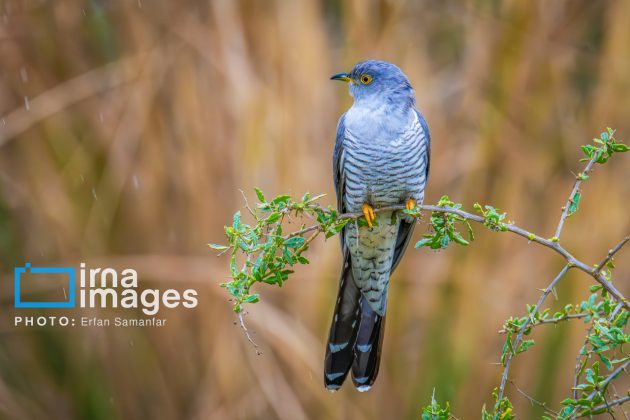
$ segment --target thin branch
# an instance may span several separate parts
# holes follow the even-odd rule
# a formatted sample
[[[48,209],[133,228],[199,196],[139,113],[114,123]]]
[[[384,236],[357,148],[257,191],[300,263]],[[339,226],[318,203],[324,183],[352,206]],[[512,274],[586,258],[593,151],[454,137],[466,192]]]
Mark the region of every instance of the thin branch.
[[[514,351],[510,351],[505,362],[497,399],[497,401],[501,401],[504,395],[506,382],[507,382],[509,370],[513,357],[521,342],[525,331],[537,313],[551,291],[556,285],[560,279],[564,276],[571,266],[567,264],[543,292],[536,305],[527,319],[520,328],[519,332],[512,347]]]
[[[569,215],[569,210],[572,204],[576,194],[579,190],[581,184],[592,168],[594,164],[596,159],[596,155],[594,155],[587,164],[581,175],[576,177],[576,181],[567,201],[565,205],[555,233],[554,237],[559,239],[566,219]]]
[[[613,395],[615,399],[616,399],[620,398],[616,388],[614,384],[610,383],[612,384],[610,384],[612,388],[614,393]],[[624,408],[620,406],[621,410],[623,415],[626,420],[630,420],[627,413]]]
[[[245,207],[253,218],[257,221],[260,219],[257,216],[257,215],[250,206],[247,198],[243,190],[241,189],[239,189],[240,192],[245,202]]]
[[[598,393],[601,389],[605,389],[608,384],[614,379],[623,371],[630,365],[630,358],[621,364],[609,375],[602,381],[597,384],[595,392],[594,391],[586,397],[586,400],[589,401],[593,399]],[[615,401],[607,404],[606,403],[595,407],[588,411],[592,412],[598,410],[603,409],[607,407],[612,406]],[[571,415],[573,419],[579,413],[575,412]],[[613,405],[618,405],[617,403]]]
[[[630,304],[626,299],[623,294],[594,267],[588,265],[574,257],[574,256],[560,245],[558,241],[554,239],[546,239],[513,224],[503,224],[507,231],[511,232],[527,239],[531,242],[537,243],[553,250],[564,258],[569,266],[577,268],[593,277],[606,291],[625,307],[625,309],[630,310]],[[422,211],[428,211],[440,213],[446,213],[458,215],[464,219],[483,224],[485,221],[484,217],[472,214],[465,211],[448,207],[443,207],[432,205],[421,205],[417,208]],[[405,205],[395,205],[374,209],[375,213],[387,211],[401,210],[405,209]],[[359,212],[354,213],[344,213],[339,215],[337,219],[351,219],[355,220],[364,215]]]
[[[321,230],[317,230],[307,239],[305,241],[295,252],[296,255],[300,255],[300,253],[304,251],[308,246],[321,232]]]
[[[576,314],[570,314],[564,315],[558,318],[554,318],[541,320],[534,323],[530,324],[530,327],[534,327],[539,325],[550,324],[558,324],[559,322],[566,321],[574,319],[582,319],[592,314],[588,313],[578,313]],[[508,332],[505,328],[498,331],[499,334],[504,334]]]
[[[585,351],[583,356],[579,351],[576,359],[576,363],[574,371],[574,376],[573,391],[572,395],[574,400],[577,400],[577,395],[578,389],[577,387],[579,383],[581,374],[582,366],[582,356],[588,358],[589,351],[586,349],[589,344],[589,337],[593,329],[592,324],[586,331],[586,338],[582,347]]]
[[[253,346],[256,351],[257,355],[262,355],[262,353],[259,349],[259,348],[258,344],[254,341],[250,334],[250,333],[245,324],[242,311],[238,315],[240,326],[244,332],[245,335],[248,340]]]
[[[615,247],[610,250],[609,251],[607,255],[598,265],[596,269],[597,272],[599,272],[604,268],[606,264],[611,261],[616,253],[629,241],[630,241],[630,236],[627,236],[619,242]]]
[[[546,413],[551,414],[555,416],[559,416],[559,413],[548,407],[547,408],[546,402],[541,402],[529,395],[519,387],[515,384],[513,380],[509,379],[510,384],[514,386],[516,390],[528,400],[529,400],[532,405],[537,405],[543,408]]]
[[[625,402],[630,401],[630,395],[629,395],[610,402],[601,404],[595,407],[591,410],[589,411],[593,412],[597,412],[597,411],[605,409],[624,404]],[[587,414],[582,415],[581,417],[591,417],[592,415],[587,413]]]
[[[291,233],[286,236],[285,239],[288,239],[296,236],[300,236],[306,233],[317,230],[320,231],[322,230],[321,225],[314,225],[307,227],[297,231]]]
[[[613,320],[621,309],[623,305],[621,304],[623,303],[618,303],[617,305],[611,314],[609,318],[609,320]]]
[[[598,384],[598,388],[603,388],[605,387],[615,378],[630,365],[630,357],[629,359],[624,362],[624,363],[620,365],[609,375],[601,382]],[[596,394],[597,391],[595,391],[589,395],[588,399],[592,399]]]

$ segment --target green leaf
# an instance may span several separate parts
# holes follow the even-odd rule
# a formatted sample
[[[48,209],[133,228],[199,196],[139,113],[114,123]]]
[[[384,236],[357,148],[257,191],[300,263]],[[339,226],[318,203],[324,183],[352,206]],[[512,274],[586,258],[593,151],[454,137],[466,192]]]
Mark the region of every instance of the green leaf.
[[[243,299],[243,302],[246,303],[257,303],[259,300],[259,295],[257,294],[252,294],[254,295],[249,295]]]
[[[535,341],[533,340],[526,340],[522,341],[517,351],[517,355],[519,353],[525,352],[527,349],[535,344]]]
[[[595,149],[595,147],[591,145],[583,145],[581,147],[583,151],[587,157],[592,158],[593,154],[593,152]]]
[[[569,206],[567,215],[570,216],[575,213],[578,209],[579,203],[581,198],[581,194],[580,191],[577,191],[572,198]]]
[[[474,241],[474,233],[470,223],[466,219],[465,224],[466,225],[469,237],[469,241]]]
[[[284,246],[291,248],[298,248],[304,244],[305,240],[305,238],[299,236],[295,236],[293,237],[288,239],[284,242]]]
[[[241,224],[241,215],[240,211],[238,211],[234,214],[233,219],[233,228],[236,230],[240,228]]]
[[[267,216],[266,222],[267,224],[271,224],[277,222],[281,217],[281,213],[277,212],[273,212],[268,218]]]
[[[451,236],[454,241],[459,244],[462,245],[466,246],[469,245],[469,242],[464,239],[461,235],[460,233],[455,231],[456,232],[453,232]]]
[[[608,369],[608,370],[612,370],[613,368],[613,366],[609,358],[604,355],[600,353],[598,354],[600,359],[603,363]]]
[[[208,246],[213,249],[218,250],[225,250],[229,248],[228,246],[218,244],[210,243],[209,242]]]
[[[627,152],[630,148],[628,145],[621,143],[618,143],[611,145],[612,150],[615,152]]]
[[[288,195],[280,195],[276,197],[271,201],[271,204],[277,205],[278,204],[285,204],[289,201],[291,197]]]
[[[259,188],[255,187],[254,189],[258,199],[261,203],[264,203],[266,201],[263,193]]]
[[[419,241],[415,244],[415,248],[417,249],[427,245],[430,243],[431,243],[431,238],[425,238]]]

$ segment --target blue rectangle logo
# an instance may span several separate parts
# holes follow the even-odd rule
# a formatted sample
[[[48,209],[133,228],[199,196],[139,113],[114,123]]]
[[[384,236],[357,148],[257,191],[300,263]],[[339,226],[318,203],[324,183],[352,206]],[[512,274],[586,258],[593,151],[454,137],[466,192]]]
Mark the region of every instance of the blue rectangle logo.
[[[14,304],[16,308],[75,308],[75,268],[71,267],[31,267],[31,263],[26,263],[24,267],[15,267],[14,272]],[[33,301],[23,302],[21,296],[21,285],[22,275],[28,272],[34,274],[63,274],[67,275],[69,292],[67,301]]]

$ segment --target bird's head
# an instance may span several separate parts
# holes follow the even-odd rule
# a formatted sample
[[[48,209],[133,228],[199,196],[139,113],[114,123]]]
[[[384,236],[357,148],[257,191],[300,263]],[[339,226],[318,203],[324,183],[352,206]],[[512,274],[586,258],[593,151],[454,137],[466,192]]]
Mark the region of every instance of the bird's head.
[[[368,60],[356,64],[350,72],[337,74],[331,77],[332,80],[346,81],[349,85],[349,91],[356,103],[368,105],[375,104],[389,103],[393,106],[400,107],[415,106],[415,101],[414,92],[408,79],[401,69],[395,65],[384,61],[372,60]]]

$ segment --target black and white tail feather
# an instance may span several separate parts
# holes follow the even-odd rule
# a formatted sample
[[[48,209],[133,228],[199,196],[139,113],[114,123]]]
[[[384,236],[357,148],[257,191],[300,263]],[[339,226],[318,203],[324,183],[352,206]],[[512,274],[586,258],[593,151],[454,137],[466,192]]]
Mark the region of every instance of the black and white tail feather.
[[[351,259],[348,250],[344,249],[343,271],[341,275],[338,295],[326,349],[324,372],[325,385],[328,390],[335,391],[339,389],[347,377],[348,372],[352,369],[352,379],[355,386],[359,391],[364,392],[370,389],[377,377],[379,370],[386,315],[381,316],[376,313],[369,304],[367,299],[356,286],[352,272]],[[400,260],[413,231],[415,224],[401,221],[401,226],[398,233],[391,273],[396,267]]]

